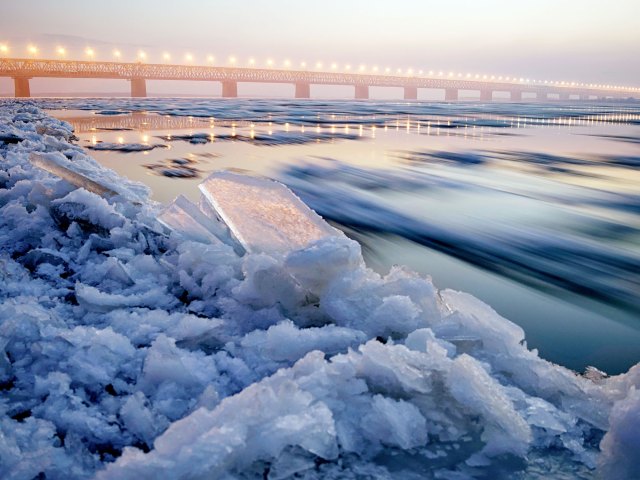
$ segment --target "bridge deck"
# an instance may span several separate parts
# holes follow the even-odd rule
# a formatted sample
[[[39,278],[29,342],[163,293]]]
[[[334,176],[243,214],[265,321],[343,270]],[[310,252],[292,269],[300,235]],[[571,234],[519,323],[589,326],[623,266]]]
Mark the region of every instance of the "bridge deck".
[[[521,98],[522,92],[532,92],[542,95],[548,94],[590,96],[623,98],[640,96],[638,89],[604,88],[570,85],[535,84],[516,81],[499,81],[442,76],[409,76],[318,71],[210,66],[62,60],[49,60],[0,58],[0,76],[23,80],[38,77],[116,79],[217,81],[226,83],[231,92],[235,91],[231,83],[236,82],[273,83],[286,83],[300,86],[296,90],[308,98],[308,90],[305,86],[312,84],[331,85],[349,85],[359,87],[405,87],[405,98],[415,99],[417,88],[443,89],[451,91],[464,90],[479,90],[486,93],[480,98],[486,100],[491,98],[491,92],[500,91],[515,93],[515,98]],[[360,90],[361,98],[366,94]]]

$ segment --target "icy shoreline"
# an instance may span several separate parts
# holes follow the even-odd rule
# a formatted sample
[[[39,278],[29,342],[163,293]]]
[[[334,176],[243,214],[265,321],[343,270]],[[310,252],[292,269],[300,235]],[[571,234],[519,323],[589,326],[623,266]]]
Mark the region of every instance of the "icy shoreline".
[[[43,473],[49,478],[263,478],[286,478],[296,474],[305,478],[546,478],[550,472],[572,478],[632,478],[640,468],[637,452],[640,436],[640,366],[618,377],[582,376],[547,362],[525,347],[523,331],[471,296],[453,291],[437,291],[430,281],[399,267],[383,278],[364,267],[358,243],[336,236],[285,254],[264,251],[240,255],[231,245],[168,231],[158,220],[162,207],[149,201],[146,187],[131,182],[102,167],[72,142],[71,126],[48,116],[30,103],[0,102],[0,145],[0,347],[1,416],[0,423],[0,477],[28,479]],[[43,171],[28,161],[32,152],[54,154],[119,194],[107,200]]]

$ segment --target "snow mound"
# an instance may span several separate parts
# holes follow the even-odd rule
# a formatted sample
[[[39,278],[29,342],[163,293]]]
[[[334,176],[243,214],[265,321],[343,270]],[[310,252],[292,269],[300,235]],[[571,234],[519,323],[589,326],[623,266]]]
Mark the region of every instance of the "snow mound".
[[[0,103],[1,130],[22,140],[0,143],[0,476],[4,478],[411,478],[593,478],[633,479],[640,469],[638,446],[640,366],[620,376],[582,376],[540,358],[526,347],[522,330],[467,293],[437,290],[430,281],[400,266],[382,277],[365,267],[358,244],[335,231],[280,183],[218,172],[202,186],[204,197],[197,206],[182,197],[166,208],[149,201],[146,189],[103,168],[72,143],[72,130],[25,101]],[[34,151],[77,175],[53,174],[28,161]],[[79,176],[107,188],[104,192],[77,181]]]

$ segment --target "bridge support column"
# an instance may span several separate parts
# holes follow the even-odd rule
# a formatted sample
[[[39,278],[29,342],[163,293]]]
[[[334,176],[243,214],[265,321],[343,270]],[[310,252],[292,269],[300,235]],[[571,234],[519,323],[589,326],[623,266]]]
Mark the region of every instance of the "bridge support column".
[[[310,84],[308,83],[302,82],[298,82],[296,83],[295,84],[295,98],[298,99],[309,99],[310,97]]]
[[[445,91],[445,101],[457,101],[459,97],[458,96],[458,89],[452,88],[446,88]]]
[[[510,100],[519,102],[522,101],[522,94],[523,92],[519,90],[514,90],[510,91]]]
[[[146,84],[146,80],[143,78],[133,78],[130,80],[131,84],[131,97],[147,97]]]
[[[490,90],[480,90],[480,100],[483,101],[488,102],[492,101],[493,97],[493,92]]]
[[[404,87],[404,100],[417,100],[418,98],[418,91],[417,87]]]
[[[238,95],[237,82],[235,81],[223,81],[222,84],[222,97],[229,98],[236,98]]]
[[[30,97],[30,89],[29,78],[23,77],[15,77],[14,80],[14,87],[15,97],[18,98],[23,97],[21,98],[26,98]]]
[[[369,99],[369,89],[368,85],[355,85],[355,99]]]

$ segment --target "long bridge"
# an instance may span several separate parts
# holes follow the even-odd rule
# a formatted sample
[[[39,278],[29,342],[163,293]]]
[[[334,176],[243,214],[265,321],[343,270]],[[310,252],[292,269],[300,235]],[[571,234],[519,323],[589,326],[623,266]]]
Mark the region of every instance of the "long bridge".
[[[131,97],[147,97],[146,80],[178,80],[222,82],[222,97],[232,98],[238,96],[238,82],[290,84],[294,86],[295,98],[306,99],[311,98],[311,85],[330,85],[353,86],[355,99],[369,99],[370,87],[401,87],[404,91],[404,100],[418,100],[418,89],[443,89],[445,101],[458,101],[461,91],[478,91],[481,102],[494,100],[494,93],[501,92],[508,94],[508,99],[515,102],[522,101],[524,94],[539,101],[579,99],[609,99],[640,98],[640,88],[603,86],[561,82],[532,82],[524,79],[483,78],[441,73],[434,75],[397,75],[285,69],[273,69],[242,67],[166,64],[128,62],[0,58],[0,77],[10,77],[14,80],[15,97],[31,97],[29,79],[41,78],[122,79],[130,82]]]

